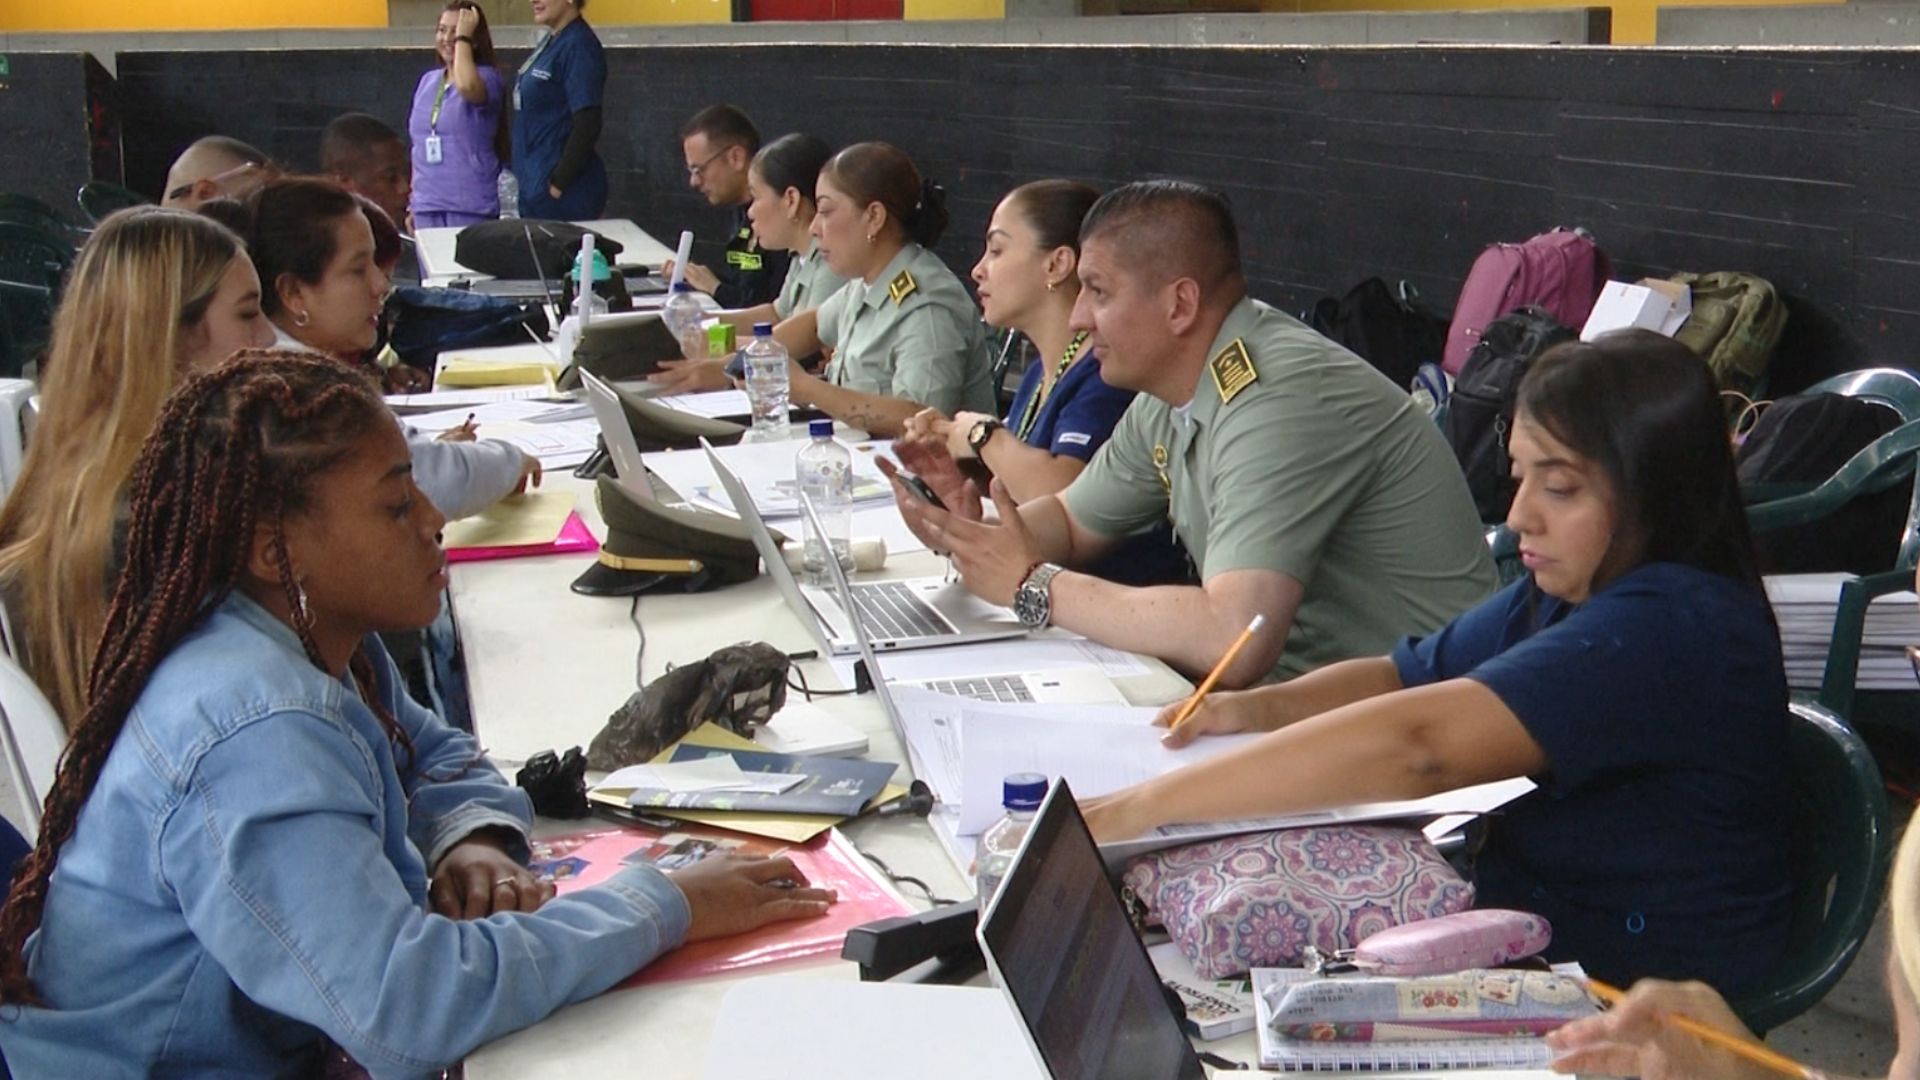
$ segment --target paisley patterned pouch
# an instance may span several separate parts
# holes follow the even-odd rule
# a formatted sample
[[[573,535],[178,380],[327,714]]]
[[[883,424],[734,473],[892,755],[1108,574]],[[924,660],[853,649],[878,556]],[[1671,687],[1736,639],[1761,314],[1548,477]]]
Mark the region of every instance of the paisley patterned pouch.
[[[1375,932],[1413,921],[1456,913],[1471,908],[1474,892],[1418,830],[1384,825],[1340,825],[1311,827],[1232,837],[1156,852],[1132,860],[1123,877],[1124,894],[1146,909],[1146,921],[1162,924],[1203,979],[1237,978],[1253,967],[1299,966],[1309,945],[1327,954],[1352,949]]]

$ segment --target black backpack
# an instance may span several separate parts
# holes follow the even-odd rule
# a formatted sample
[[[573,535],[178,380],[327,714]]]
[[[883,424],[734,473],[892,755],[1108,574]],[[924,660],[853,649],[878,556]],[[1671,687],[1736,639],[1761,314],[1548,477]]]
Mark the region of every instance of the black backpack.
[[[384,307],[392,325],[389,343],[397,355],[410,366],[432,372],[439,354],[447,350],[524,344],[545,338],[550,325],[543,305],[530,301],[524,303],[459,289],[395,286]]]
[[[1744,440],[1735,458],[1741,488],[1767,499],[1809,489],[1830,477],[1857,452],[1900,424],[1900,415],[1889,407],[1842,395],[1821,393],[1781,398],[1764,411]],[[1892,569],[1906,522],[1913,483],[1903,480],[1884,490],[1860,495],[1823,520],[1758,534],[1753,537],[1762,573],[1850,572],[1863,575]]]
[[[478,273],[509,280],[536,280],[559,281],[576,263],[583,236],[589,231],[571,223],[547,220],[514,218],[485,221],[462,228],[455,241],[455,259],[460,265]],[[595,232],[595,245],[612,266],[623,247],[619,242]]]
[[[1340,298],[1324,297],[1302,318],[1308,325],[1366,360],[1402,390],[1407,390],[1420,364],[1440,362],[1449,322],[1427,308],[1407,281],[1394,286],[1375,276],[1359,283]]]
[[[1482,522],[1504,522],[1514,494],[1508,449],[1508,437],[1513,419],[1517,389],[1530,363],[1550,346],[1576,338],[1576,334],[1538,306],[1525,306],[1502,316],[1486,326],[1459,373],[1448,402],[1445,435],[1461,465]]]

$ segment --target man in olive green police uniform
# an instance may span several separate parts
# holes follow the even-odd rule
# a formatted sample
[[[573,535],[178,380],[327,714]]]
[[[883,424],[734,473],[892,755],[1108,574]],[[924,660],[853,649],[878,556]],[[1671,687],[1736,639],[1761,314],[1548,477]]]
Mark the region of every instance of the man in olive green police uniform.
[[[712,206],[731,208],[730,230],[722,264],[717,271],[692,262],[686,267],[684,279],[698,290],[709,293],[725,310],[748,308],[774,301],[787,277],[789,253],[761,249],[744,210],[749,201],[748,167],[762,144],[756,128],[742,111],[730,105],[717,105],[700,110],[681,127],[680,135],[690,186],[704,195]]]
[[[1065,492],[1016,507],[996,483],[1000,524],[977,521],[978,492],[948,490],[962,513],[944,513],[894,487],[908,523],[935,550],[949,550],[969,589],[986,599],[1013,607],[1030,626],[1056,624],[1105,644],[1159,657],[1192,675],[1210,671],[1256,614],[1267,623],[1222,674],[1227,688],[1292,676],[1345,658],[1385,655],[1400,635],[1430,632],[1490,594],[1496,580],[1460,468],[1428,416],[1364,362],[1295,320],[1246,296],[1233,218],[1223,198],[1197,185],[1158,181],[1128,185],[1103,197],[1082,226],[1081,295],[1071,325],[1090,331],[1108,383],[1141,392],[1106,446]],[[1085,563],[1167,515],[1195,561],[1202,585],[1128,589],[1060,566]]]

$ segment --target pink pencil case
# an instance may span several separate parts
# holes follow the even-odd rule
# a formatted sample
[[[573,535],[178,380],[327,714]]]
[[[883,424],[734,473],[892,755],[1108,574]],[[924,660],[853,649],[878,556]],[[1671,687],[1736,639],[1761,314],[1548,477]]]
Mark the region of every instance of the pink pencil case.
[[[487,547],[449,548],[446,555],[450,563],[581,552],[598,551],[599,543],[576,511],[571,514],[554,541],[544,544]]]
[[[1551,942],[1551,928],[1546,919],[1530,913],[1498,909],[1477,909],[1398,925],[1369,935],[1352,950],[1336,958],[1368,974],[1396,976],[1422,976],[1499,966],[1543,952]]]

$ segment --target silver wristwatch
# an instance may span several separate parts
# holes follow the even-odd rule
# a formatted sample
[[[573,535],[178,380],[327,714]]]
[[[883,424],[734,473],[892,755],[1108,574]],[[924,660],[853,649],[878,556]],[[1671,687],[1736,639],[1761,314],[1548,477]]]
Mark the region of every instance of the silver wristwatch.
[[[1051,617],[1050,583],[1064,568],[1056,564],[1042,563],[1032,569],[1018,587],[1014,596],[1012,609],[1021,623],[1031,629],[1043,629],[1049,625]]]

